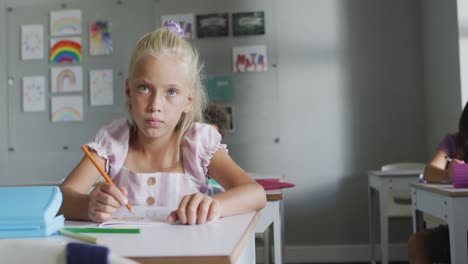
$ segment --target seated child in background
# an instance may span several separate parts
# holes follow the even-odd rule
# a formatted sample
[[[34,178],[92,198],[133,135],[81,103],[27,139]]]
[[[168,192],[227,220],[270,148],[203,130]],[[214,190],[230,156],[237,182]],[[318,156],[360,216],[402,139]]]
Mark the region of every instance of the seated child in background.
[[[226,115],[222,108],[215,104],[211,103],[208,105],[203,113],[203,117],[205,122],[215,127],[223,138],[226,134],[228,124],[228,120]],[[208,182],[208,194],[213,195],[224,191],[221,185],[219,185],[213,178],[209,177]]]
[[[144,35],[138,42],[130,58],[128,77],[125,83],[125,104],[131,118],[115,120],[101,128],[93,141],[86,145],[101,166],[105,168],[115,185],[100,181],[92,191],[88,193],[94,184],[101,176],[87,157],[83,158],[61,185],[63,201],[60,211],[67,219],[101,222],[111,217],[120,207],[129,203],[136,206],[156,206],[168,208],[172,211],[167,218],[170,223],[178,220],[183,224],[201,224],[221,217],[245,213],[262,209],[266,203],[266,196],[263,188],[247,175],[229,156],[225,145],[221,143],[221,136],[212,125],[203,124],[202,112],[206,104],[206,96],[200,80],[200,69],[197,53],[183,37],[184,33],[179,24],[173,21],[167,21],[162,28]],[[207,182],[206,175],[210,175],[227,190],[212,196],[207,195]]]
[[[225,136],[227,131],[228,121],[226,114],[221,107],[215,104],[211,103],[209,103],[203,113],[203,117],[206,123],[207,123],[214,126],[218,131],[221,135],[223,137]]]
[[[428,183],[438,183],[445,182],[452,179],[452,165],[455,164],[465,163],[468,159],[468,102],[464,108],[461,116],[459,120],[459,131],[453,134],[448,134],[441,142],[434,156],[425,168],[423,178]],[[450,255],[449,232],[447,225],[440,225],[438,227],[421,231],[414,234],[409,238],[408,247],[410,262],[414,264],[438,262],[450,263]],[[447,161],[446,157],[450,158],[451,162]]]

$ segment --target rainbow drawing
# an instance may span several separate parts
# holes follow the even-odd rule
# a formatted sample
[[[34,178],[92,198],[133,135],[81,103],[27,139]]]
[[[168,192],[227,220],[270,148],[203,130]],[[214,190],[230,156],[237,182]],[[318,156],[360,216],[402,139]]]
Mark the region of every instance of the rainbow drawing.
[[[112,43],[110,26],[111,26],[110,22],[106,21],[102,21],[98,20],[90,23],[89,31],[90,33],[89,45],[90,45],[90,56],[101,55],[108,55],[112,53],[113,49]]]
[[[66,79],[68,79],[68,83],[73,86],[76,84],[76,80],[75,75],[73,71],[69,69],[64,69],[64,70],[60,72],[57,78],[57,92],[61,92],[66,81]]]
[[[62,107],[64,108],[57,109],[52,115],[52,122],[61,122],[78,121],[82,120],[81,114],[78,110],[71,107]]]
[[[82,86],[82,70],[81,66],[71,66],[67,67],[55,67],[51,68],[51,89],[52,93],[58,93],[69,92],[82,91],[83,87]]]
[[[51,108],[51,121],[55,123],[56,122],[66,122],[83,121],[83,100],[82,96],[56,96],[52,97]]]
[[[81,34],[81,10],[63,10],[59,11],[50,11],[50,36],[58,36],[77,35]]]
[[[54,64],[57,63],[62,63],[66,62],[71,63],[77,63],[81,62],[82,53],[81,52],[81,38],[68,38],[66,39],[52,39],[51,44],[49,56],[49,61]]]

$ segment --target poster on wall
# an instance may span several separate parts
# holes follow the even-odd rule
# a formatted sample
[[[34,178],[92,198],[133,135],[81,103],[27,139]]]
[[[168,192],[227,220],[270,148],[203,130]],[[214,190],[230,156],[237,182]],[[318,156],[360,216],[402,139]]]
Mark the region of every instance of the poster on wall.
[[[80,63],[82,58],[81,47],[81,38],[54,38],[50,40],[49,62],[52,64],[65,63]]]
[[[83,96],[53,96],[51,100],[51,120],[53,123],[62,122],[75,122],[83,120]]]
[[[205,14],[196,16],[197,30],[197,37],[199,38],[212,37],[229,36],[229,30],[228,13],[217,13],[215,14]]]
[[[89,48],[91,56],[104,55],[108,55],[112,54],[113,50],[111,35],[111,23],[108,21],[101,20],[91,21],[89,27]]]
[[[23,112],[37,112],[46,111],[46,97],[45,76],[26,76],[28,77],[23,77],[22,82],[22,107]]]
[[[203,79],[203,84],[208,96],[210,101],[232,101],[232,76],[205,76]]]
[[[234,36],[255,35],[260,35],[265,34],[265,20],[263,11],[259,11],[257,12],[246,12],[234,13],[232,14],[233,34]]]
[[[81,66],[70,66],[66,67],[52,67],[50,73],[51,93],[57,93],[78,92],[83,90],[82,74],[82,70]]]
[[[50,36],[64,36],[77,35],[81,34],[82,29],[81,28],[82,17],[81,10],[61,10],[57,11],[50,11]]]
[[[21,25],[21,59],[23,60],[44,59],[44,29],[43,25]]]
[[[239,46],[233,48],[233,72],[267,72],[267,47],[264,45],[259,45],[257,46]]]
[[[112,69],[105,69],[101,70],[90,70],[90,106],[96,106],[113,105],[113,73]]]
[[[178,21],[184,31],[185,37],[183,38],[188,39],[196,38],[195,37],[195,33],[194,14],[174,14],[172,15],[163,15],[161,18],[161,25],[163,25],[166,21],[171,20]]]

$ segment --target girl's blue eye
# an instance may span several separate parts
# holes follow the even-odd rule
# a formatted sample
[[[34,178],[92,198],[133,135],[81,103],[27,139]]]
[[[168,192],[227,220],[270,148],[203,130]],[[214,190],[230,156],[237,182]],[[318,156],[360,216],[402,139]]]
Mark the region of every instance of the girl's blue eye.
[[[149,92],[149,88],[145,85],[141,85],[137,87],[138,90],[144,92]]]
[[[176,90],[172,89],[171,88],[168,92],[168,95],[171,96],[175,96],[177,94]]]

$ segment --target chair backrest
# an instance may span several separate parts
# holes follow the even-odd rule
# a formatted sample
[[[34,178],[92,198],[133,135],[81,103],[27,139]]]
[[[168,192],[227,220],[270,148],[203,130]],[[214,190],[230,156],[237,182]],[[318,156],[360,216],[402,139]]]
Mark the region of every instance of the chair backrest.
[[[393,163],[385,165],[384,164],[381,168],[382,171],[401,170],[423,170],[426,164],[422,163],[412,162],[400,162],[398,163]]]
[[[409,190],[407,191],[393,191],[389,192],[389,196],[387,208],[387,213],[389,218],[412,217],[411,204],[411,194]],[[396,163],[388,164],[382,166],[381,169],[382,171],[413,170],[424,170],[425,165],[424,163],[410,162],[400,162]],[[420,179],[422,175],[421,173]]]

